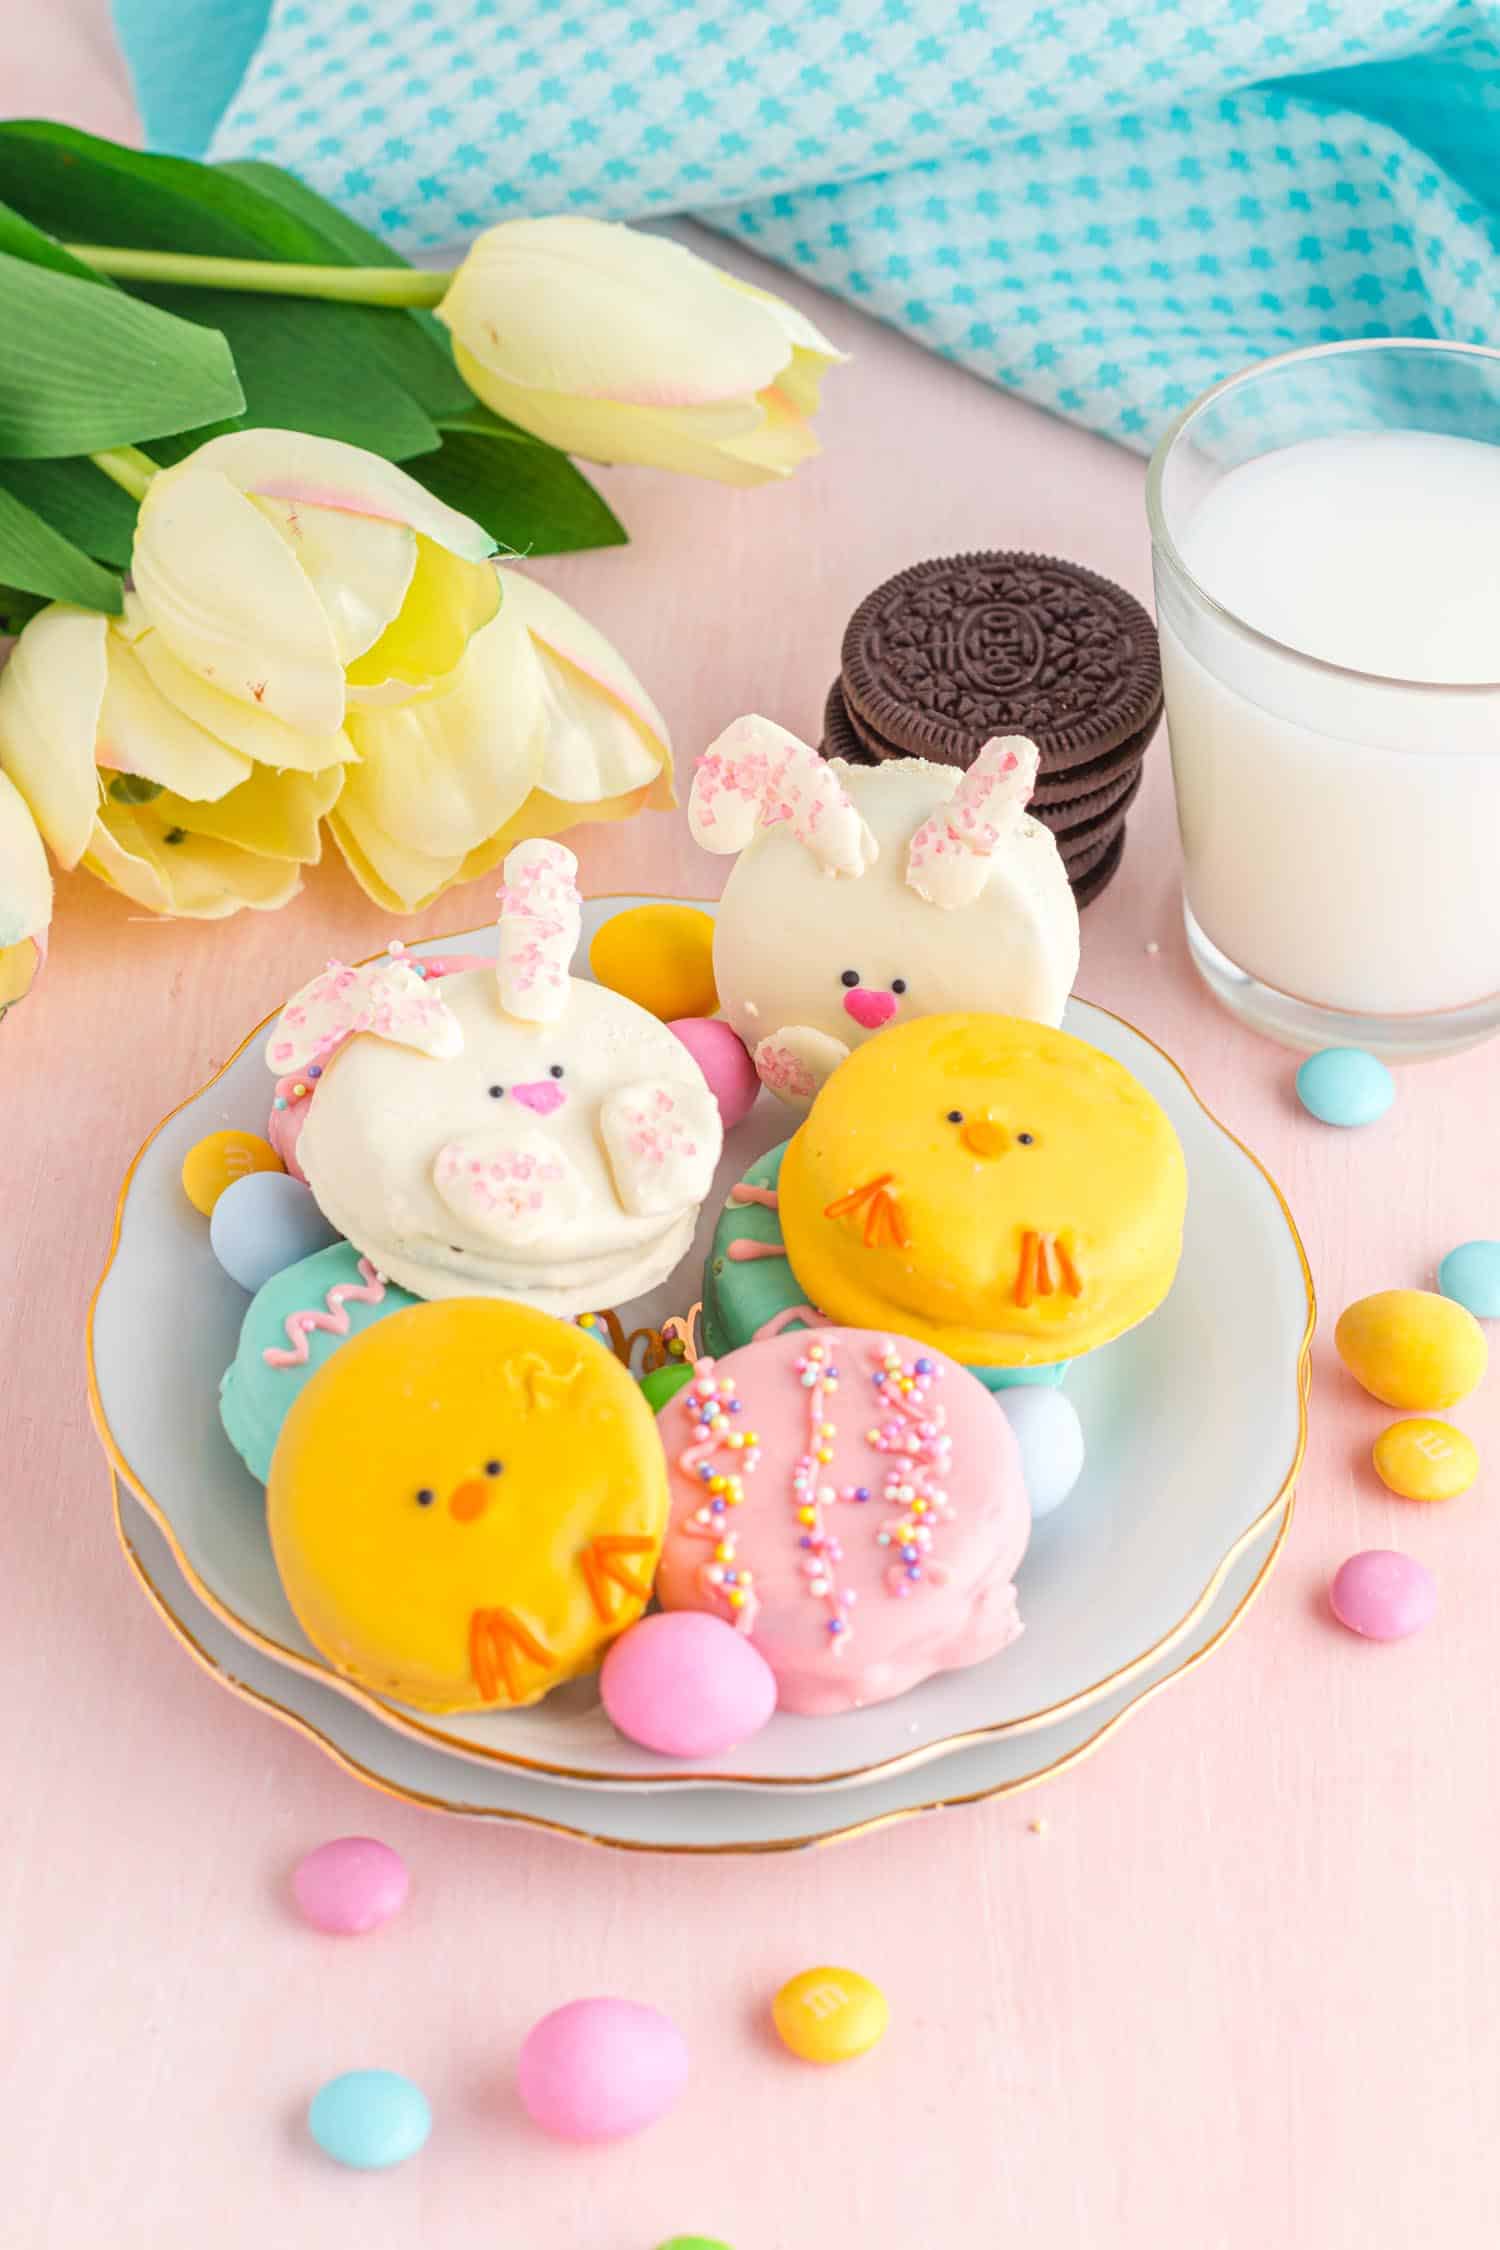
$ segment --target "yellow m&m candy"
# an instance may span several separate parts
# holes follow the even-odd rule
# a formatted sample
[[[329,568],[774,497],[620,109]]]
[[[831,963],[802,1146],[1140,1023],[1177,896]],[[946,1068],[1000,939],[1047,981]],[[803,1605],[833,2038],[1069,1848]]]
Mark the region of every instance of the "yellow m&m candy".
[[[1356,1301],[1341,1314],[1335,1333],[1335,1347],[1346,1368],[1369,1393],[1385,1404],[1413,1414],[1447,1409],[1469,1394],[1483,1378],[1487,1363],[1487,1342],[1478,1321],[1461,1305],[1434,1292],[1400,1289],[1381,1292]]]
[[[627,909],[604,922],[590,945],[589,964],[597,981],[667,1023],[684,1017],[712,1017],[718,1010],[718,997],[713,967],[714,920],[700,909],[679,904],[658,904]]]
[[[1479,1453],[1471,1437],[1442,1420],[1412,1417],[1390,1425],[1375,1443],[1372,1462],[1383,1483],[1400,1497],[1421,1502],[1443,1501],[1460,1495],[1474,1483],[1479,1471]]]
[[[784,2045],[799,2058],[821,2065],[854,2059],[878,2044],[888,2025],[888,2006],[882,1990],[859,1973],[836,1967],[818,1967],[804,1971],[782,1987],[773,2001],[773,2022]]]
[[[261,1136],[242,1130],[228,1129],[211,1134],[193,1145],[184,1160],[181,1173],[183,1190],[194,1207],[205,1216],[211,1216],[219,1196],[232,1184],[254,1172],[282,1172],[285,1167],[276,1152]]]

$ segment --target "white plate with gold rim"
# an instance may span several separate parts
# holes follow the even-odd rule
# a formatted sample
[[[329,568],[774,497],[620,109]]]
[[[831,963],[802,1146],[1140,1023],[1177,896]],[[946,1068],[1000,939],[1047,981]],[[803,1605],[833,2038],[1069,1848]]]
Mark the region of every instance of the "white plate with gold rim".
[[[556,1782],[506,1765],[456,1759],[442,1748],[399,1733],[318,1679],[278,1663],[234,1633],[192,1594],[158,1525],[115,1482],[116,1521],[125,1555],[165,1625],[193,1659],[221,1686],[300,1733],[356,1778],[386,1795],[436,1810],[616,1848],[703,1856],[787,1852],[862,1837],[913,1817],[1025,1791],[1092,1755],[1128,1718],[1207,1658],[1241,1622],[1269,1576],[1293,1512],[1289,1497],[1240,1553],[1207,1611],[1169,1653],[1129,1683],[1042,1730],[985,1741],[954,1752],[932,1771],[904,1767],[832,1792],[778,1791],[705,1787],[658,1792]]]
[[[1122,1020],[1075,999],[1066,1025],[1134,1070],[1171,1116],[1188,1156],[1189,1202],[1182,1264],[1170,1296],[1149,1322],[1073,1367],[1067,1382],[1087,1434],[1089,1464],[1072,1498],[1038,1528],[1018,1579],[1025,1633],[992,1662],[936,1677],[899,1699],[828,1719],[779,1714],[762,1734],[702,1772],[651,1756],[614,1734],[589,1683],[574,1683],[527,1710],[436,1718],[407,1711],[337,1678],[301,1633],[281,1591],[266,1534],[262,1493],[221,1433],[216,1396],[248,1300],[213,1260],[206,1225],[180,1191],[181,1160],[198,1138],[227,1125],[263,1130],[270,1086],[256,1026],[222,1071],[156,1128],[122,1187],[114,1245],[91,1312],[89,1342],[94,1415],[110,1461],[157,1522],[194,1594],[227,1626],[271,1658],[348,1696],[388,1726],[442,1751],[574,1783],[649,1789],[714,1782],[758,1790],[844,1786],[916,1766],[975,1741],[1054,1727],[1146,1675],[1202,1622],[1229,1570],[1287,1500],[1302,1456],[1313,1295],[1304,1253],[1281,1194],[1256,1161],[1203,1107],[1169,1058]],[[731,1140],[691,1258],[665,1290],[620,1311],[632,1328],[684,1310],[698,1296],[705,1245],[727,1187],[788,1130],[788,1113],[765,1094]],[[414,952],[492,951],[492,930],[418,945]],[[616,898],[585,907],[585,938],[610,914],[646,901]]]

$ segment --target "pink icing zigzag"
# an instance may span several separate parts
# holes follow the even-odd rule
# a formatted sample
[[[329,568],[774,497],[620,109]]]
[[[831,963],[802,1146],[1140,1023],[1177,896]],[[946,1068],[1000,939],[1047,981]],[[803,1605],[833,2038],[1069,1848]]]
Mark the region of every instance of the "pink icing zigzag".
[[[310,1359],[309,1334],[316,1330],[344,1337],[350,1332],[351,1321],[344,1307],[349,1301],[378,1305],[386,1294],[386,1283],[370,1262],[361,1256],[357,1268],[363,1285],[343,1283],[332,1286],[325,1295],[324,1309],[312,1308],[289,1313],[284,1324],[291,1348],[267,1347],[262,1354],[266,1365],[279,1369],[306,1365]]]

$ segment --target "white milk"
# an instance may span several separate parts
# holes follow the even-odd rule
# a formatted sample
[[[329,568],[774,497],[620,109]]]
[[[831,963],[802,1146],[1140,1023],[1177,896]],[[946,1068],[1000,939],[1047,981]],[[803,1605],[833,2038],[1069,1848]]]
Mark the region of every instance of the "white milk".
[[[1321,1006],[1377,1015],[1424,1015],[1472,1005],[1500,988],[1500,447],[1433,433],[1390,431],[1307,440],[1229,471],[1172,530],[1187,569],[1217,604],[1282,647],[1258,643],[1160,583],[1162,652],[1189,905],[1208,938],[1239,967],[1284,992]],[[1325,672],[1292,651],[1350,670]]]

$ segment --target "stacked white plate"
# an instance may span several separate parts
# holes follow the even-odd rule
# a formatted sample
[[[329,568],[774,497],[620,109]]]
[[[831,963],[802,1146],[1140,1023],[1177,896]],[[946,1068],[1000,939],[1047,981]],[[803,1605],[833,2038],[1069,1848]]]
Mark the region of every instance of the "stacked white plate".
[[[616,1845],[702,1851],[783,1849],[863,1832],[914,1812],[1023,1787],[1083,1756],[1150,1696],[1205,1657],[1249,1606],[1283,1539],[1304,1441],[1313,1295],[1304,1253],[1280,1193],[1251,1155],[1206,1112],[1172,1062],[1120,1019],[1075,1000],[1066,1025],[1131,1068],[1170,1114],[1187,1154],[1190,1188],[1183,1262],[1167,1302],[1143,1327],[1080,1362],[1067,1381],[1086,1433],[1089,1465],[1068,1502],[1038,1526],[1018,1580],[1025,1634],[993,1662],[936,1678],[897,1700],[827,1720],[779,1714],[761,1734],[704,1772],[647,1754],[614,1734],[589,1683],[575,1683],[527,1711],[434,1718],[380,1699],[338,1678],[301,1633],[280,1589],[266,1533],[263,1494],[221,1433],[216,1396],[248,1300],[213,1259],[206,1225],[181,1194],[181,1160],[196,1140],[228,1124],[263,1131],[269,1083],[258,1025],[219,1075],[158,1126],[123,1183],[112,1255],[91,1310],[90,1345],[94,1415],[114,1473],[117,1520],[126,1554],[168,1627],[217,1679],[299,1729],[376,1787],[459,1813],[525,1822]],[[628,1328],[655,1324],[698,1298],[705,1242],[729,1185],[788,1129],[788,1112],[765,1094],[730,1140],[693,1257],[667,1291],[620,1310]],[[489,930],[420,945],[413,951],[492,951]],[[585,909],[585,939],[609,915],[645,900],[610,899]]]

